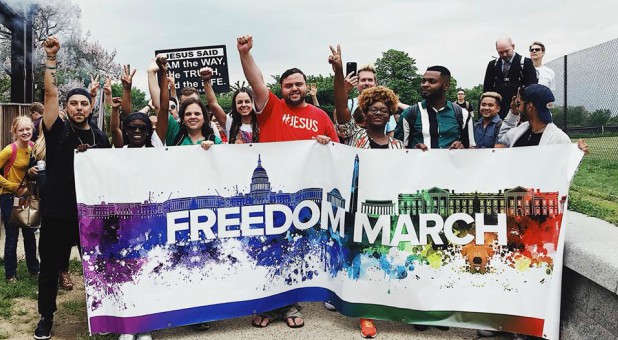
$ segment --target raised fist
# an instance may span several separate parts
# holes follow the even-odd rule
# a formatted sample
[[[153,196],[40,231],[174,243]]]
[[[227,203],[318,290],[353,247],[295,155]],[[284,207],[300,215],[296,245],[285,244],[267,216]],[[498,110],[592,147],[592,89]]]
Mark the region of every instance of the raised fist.
[[[156,62],[156,59],[154,58],[152,58],[147,69],[148,72],[155,72],[155,73],[159,71],[159,68]]]
[[[60,44],[57,38],[52,36],[53,37],[49,37],[43,42],[43,46],[45,50],[47,56],[54,56],[56,55],[60,48]]]
[[[237,46],[239,53],[247,53],[250,51],[253,46],[253,42],[252,37],[251,35],[245,35],[238,38],[237,39]]]
[[[199,70],[199,72],[201,79],[205,82],[210,81],[210,78],[211,80],[213,74],[213,70],[209,67],[204,67]]]
[[[161,54],[158,54],[156,58],[156,63],[160,71],[161,71],[165,74],[167,74],[168,69],[167,60],[165,56]]]
[[[120,97],[113,97],[112,100],[112,108],[115,109],[116,109],[120,108],[122,101]]]

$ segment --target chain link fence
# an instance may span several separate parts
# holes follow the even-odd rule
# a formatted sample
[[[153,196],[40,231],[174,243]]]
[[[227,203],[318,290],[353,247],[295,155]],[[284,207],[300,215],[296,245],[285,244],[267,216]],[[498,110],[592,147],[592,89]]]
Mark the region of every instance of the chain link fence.
[[[574,140],[584,138],[590,147],[590,158],[609,164],[618,166],[618,63],[614,60],[618,54],[618,38],[607,42],[569,54],[544,64],[555,72],[556,80],[556,87],[554,94],[556,99],[553,110],[554,122]]]

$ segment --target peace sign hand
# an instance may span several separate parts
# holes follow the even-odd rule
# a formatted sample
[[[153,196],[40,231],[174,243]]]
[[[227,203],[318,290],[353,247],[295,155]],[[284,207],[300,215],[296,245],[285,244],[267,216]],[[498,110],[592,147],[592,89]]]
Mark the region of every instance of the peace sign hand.
[[[343,70],[341,54],[341,49],[339,44],[338,43],[336,51],[332,46],[329,46],[331,51],[331,55],[330,55],[328,60],[332,67],[334,72],[344,71]]]

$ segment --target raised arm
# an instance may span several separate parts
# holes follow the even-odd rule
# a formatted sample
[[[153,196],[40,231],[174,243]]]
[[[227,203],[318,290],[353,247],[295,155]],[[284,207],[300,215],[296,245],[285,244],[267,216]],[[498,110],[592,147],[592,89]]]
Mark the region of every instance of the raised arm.
[[[268,101],[269,91],[262,74],[255,62],[250,52],[250,51],[253,46],[252,36],[248,35],[237,38],[237,47],[240,55],[241,63],[245,76],[253,90],[254,98],[255,111],[260,112],[264,107]]]
[[[90,74],[90,80],[89,91],[91,98],[91,107],[95,108],[96,102],[96,98],[98,94],[100,87],[99,79],[99,75],[94,75]]]
[[[165,90],[160,91],[160,98],[159,96],[160,105],[157,112],[157,117],[158,121],[156,131],[161,141],[165,141],[168,127],[169,101],[168,80],[166,76],[162,76],[161,79],[161,88]],[[163,75],[167,75],[167,61],[165,56],[159,55],[156,59],[156,64],[161,71]],[[153,99],[154,102],[154,96]]]
[[[122,87],[123,88],[121,110],[122,108],[122,114],[123,118],[129,115],[132,111],[132,101],[131,95],[132,83],[132,79],[136,72],[136,69],[130,71],[130,65],[123,65],[123,72],[121,77]]]
[[[46,66],[44,78],[44,89],[45,93],[43,121],[45,128],[49,131],[57,119],[59,114],[59,108],[58,93],[56,73],[57,62],[56,61],[57,54],[60,48],[60,44],[56,37],[50,37],[45,40],[43,44],[46,55]]]
[[[112,143],[114,147],[119,148],[123,148],[124,144],[122,133],[120,127],[120,108],[122,104],[122,99],[118,97],[114,97],[112,100],[112,112],[110,116],[110,130],[112,137]]]
[[[317,96],[317,84],[315,83],[311,83],[310,86],[309,92],[311,96],[313,105],[317,107],[321,106],[320,105]]]
[[[331,53],[329,57],[329,62],[332,66],[334,73],[334,87],[335,109],[336,120],[338,124],[345,124],[351,120],[351,114],[347,106],[347,93],[345,85],[345,80],[343,70],[340,46],[338,44],[336,50],[330,45]]]
[[[174,72],[170,71],[168,71],[167,78],[168,78],[168,82],[170,89],[170,93],[171,97],[176,98],[177,102],[178,101],[177,90],[175,84],[175,76]]]
[[[218,103],[216,96],[212,87],[211,80],[213,73],[212,69],[209,67],[204,67],[199,70],[200,77],[202,78],[206,98],[208,106],[210,107],[215,117],[220,125],[225,128],[226,121],[227,117],[222,107]],[[236,105],[233,102],[232,105]]]
[[[153,106],[157,109],[160,107],[160,90],[157,78],[157,72],[160,70],[156,62],[155,58],[153,58],[150,63],[147,70],[148,80],[149,91]]]

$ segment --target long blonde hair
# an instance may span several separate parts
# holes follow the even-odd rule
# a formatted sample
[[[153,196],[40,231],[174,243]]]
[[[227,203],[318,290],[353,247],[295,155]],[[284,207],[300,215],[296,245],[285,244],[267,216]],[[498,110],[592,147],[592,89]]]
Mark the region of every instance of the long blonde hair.
[[[43,131],[40,131],[40,132],[36,141],[32,149],[32,155],[35,159],[37,161],[41,160],[45,160],[46,156],[46,143]]]
[[[11,130],[13,137],[13,141],[17,141],[17,129],[20,124],[25,123],[30,125],[33,131],[34,131],[34,125],[30,117],[24,116],[17,116],[13,121],[11,126]]]

